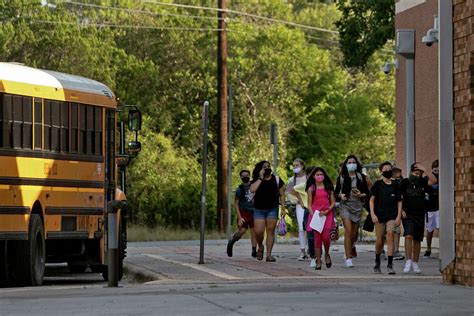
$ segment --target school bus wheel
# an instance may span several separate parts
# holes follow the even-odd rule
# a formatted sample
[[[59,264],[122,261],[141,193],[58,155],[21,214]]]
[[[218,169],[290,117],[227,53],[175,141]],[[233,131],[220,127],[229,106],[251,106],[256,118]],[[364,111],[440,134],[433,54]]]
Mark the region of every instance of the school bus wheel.
[[[16,245],[13,268],[14,283],[17,283],[21,285],[30,285],[37,286],[42,285],[45,269],[45,243],[43,225],[40,216],[36,214],[31,214],[29,223],[28,240],[22,241],[17,241]]]

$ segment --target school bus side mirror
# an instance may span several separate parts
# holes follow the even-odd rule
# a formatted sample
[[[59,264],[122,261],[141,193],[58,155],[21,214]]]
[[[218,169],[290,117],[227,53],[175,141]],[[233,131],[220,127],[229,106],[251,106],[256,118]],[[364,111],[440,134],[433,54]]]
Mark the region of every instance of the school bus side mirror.
[[[128,111],[128,126],[129,130],[134,131],[139,131],[141,130],[142,120],[142,116],[140,111],[135,109]]]
[[[133,156],[139,155],[138,154],[141,150],[141,143],[138,141],[129,141],[128,144],[128,153]]]

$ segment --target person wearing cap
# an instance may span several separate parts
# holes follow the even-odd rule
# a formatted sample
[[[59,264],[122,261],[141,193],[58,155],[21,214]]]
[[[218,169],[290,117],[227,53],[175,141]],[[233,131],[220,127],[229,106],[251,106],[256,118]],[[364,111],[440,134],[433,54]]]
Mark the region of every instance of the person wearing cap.
[[[425,169],[420,163],[413,163],[410,168],[410,173],[408,178],[402,180],[400,187],[403,199],[402,208],[402,221],[404,230],[405,244],[405,251],[406,261],[403,272],[408,274],[412,269],[415,273],[420,274],[421,270],[418,264],[421,246],[424,236],[424,226],[426,206],[426,200],[425,195],[430,193],[430,187],[428,183],[428,178],[423,176]]]

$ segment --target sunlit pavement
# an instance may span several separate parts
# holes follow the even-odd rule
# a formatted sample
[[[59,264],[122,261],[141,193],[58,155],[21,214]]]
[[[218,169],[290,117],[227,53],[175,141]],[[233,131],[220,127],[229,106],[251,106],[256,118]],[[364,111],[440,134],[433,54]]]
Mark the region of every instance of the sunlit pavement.
[[[74,280],[61,280],[61,275],[47,278],[47,286],[39,288],[20,288],[0,289],[0,315],[149,315],[289,315],[311,315],[329,313],[336,315],[448,315],[474,315],[474,292],[472,288],[444,285],[438,270],[437,250],[433,259],[420,259],[420,265],[424,273],[420,275],[402,273],[403,261],[394,261],[397,275],[373,274],[373,245],[358,245],[358,257],[354,260],[355,268],[344,268],[342,245],[334,245],[331,252],[333,264],[332,269],[327,269],[323,262],[323,269],[319,271],[309,268],[309,261],[298,261],[298,245],[291,243],[277,243],[274,253],[278,262],[269,263],[251,258],[249,240],[243,240],[236,244],[232,259],[226,256],[226,241],[205,241],[205,265],[198,265],[199,241],[171,242],[130,243],[126,263],[128,274],[119,288],[107,288],[100,275],[91,273]],[[382,271],[385,272],[386,261],[382,261]]]

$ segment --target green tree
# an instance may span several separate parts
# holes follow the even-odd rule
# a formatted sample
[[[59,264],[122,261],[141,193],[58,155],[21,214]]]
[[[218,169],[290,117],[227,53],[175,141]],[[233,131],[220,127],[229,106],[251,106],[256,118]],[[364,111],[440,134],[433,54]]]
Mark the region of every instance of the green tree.
[[[337,4],[339,9],[342,13],[342,17],[336,24],[339,31],[341,49],[344,56],[344,64],[349,67],[353,67],[360,68],[366,65],[370,57],[378,50],[384,47],[387,41],[394,38],[394,32],[395,1],[391,0],[372,0],[356,1],[338,0]]]

